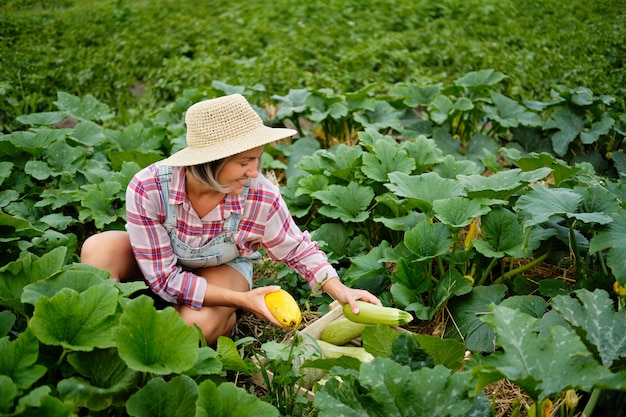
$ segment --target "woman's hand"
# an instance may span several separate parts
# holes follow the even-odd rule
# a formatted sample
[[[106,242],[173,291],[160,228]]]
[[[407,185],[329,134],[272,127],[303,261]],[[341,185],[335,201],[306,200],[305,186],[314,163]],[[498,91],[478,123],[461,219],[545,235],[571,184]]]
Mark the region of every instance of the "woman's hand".
[[[253,289],[247,292],[243,293],[243,299],[241,302],[241,307],[246,310],[254,314],[259,318],[264,319],[277,326],[283,328],[285,327],[272,315],[264,299],[266,294],[280,290],[281,286],[273,285],[271,286],[261,287]]]
[[[359,289],[353,289],[346,286],[336,277],[326,281],[322,287],[323,291],[327,293],[334,299],[338,301],[341,305],[349,304],[352,311],[357,315],[359,311],[356,301],[360,300],[377,305],[382,305],[379,299],[368,291]]]

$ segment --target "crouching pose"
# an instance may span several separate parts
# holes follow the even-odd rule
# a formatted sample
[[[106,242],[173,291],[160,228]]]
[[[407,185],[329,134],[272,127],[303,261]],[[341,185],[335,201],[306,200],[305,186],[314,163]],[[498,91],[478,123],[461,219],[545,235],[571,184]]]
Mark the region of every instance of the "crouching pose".
[[[336,272],[316,243],[295,224],[276,186],[260,173],[260,161],[264,145],[294,135],[295,130],[265,126],[261,119],[243,96],[236,94],[198,102],[188,109],[185,116],[187,147],[137,173],[128,186],[126,195],[127,217],[127,231],[107,231],[89,237],[82,246],[81,262],[109,271],[112,278],[121,281],[144,280],[153,292],[174,306],[186,323],[200,328],[209,344],[213,344],[220,335],[228,335],[236,323],[236,309],[244,309],[281,327],[264,302],[265,295],[280,288],[276,286],[253,288],[253,264],[260,259],[259,248],[263,247],[272,260],[283,262],[303,276],[313,291],[323,291],[342,304],[348,304],[357,312],[356,299],[380,305],[380,301],[367,291],[349,288],[340,281]]]

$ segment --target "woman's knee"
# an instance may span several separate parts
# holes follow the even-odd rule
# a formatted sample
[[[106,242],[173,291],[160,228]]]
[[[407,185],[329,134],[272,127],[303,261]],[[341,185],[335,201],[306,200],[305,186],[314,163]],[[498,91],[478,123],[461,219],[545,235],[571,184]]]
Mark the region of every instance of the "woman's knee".
[[[187,325],[192,326],[196,326],[201,330],[204,337],[209,345],[214,344],[220,336],[229,336],[236,323],[236,313],[234,309],[223,307],[204,307],[200,310],[194,310],[188,307],[179,307],[178,312]]]
[[[119,280],[125,280],[130,279],[129,275],[138,273],[138,268],[132,251],[132,247],[127,233],[123,231],[106,231],[95,235],[93,235],[84,241],[81,250],[81,262],[110,272],[112,278]]]

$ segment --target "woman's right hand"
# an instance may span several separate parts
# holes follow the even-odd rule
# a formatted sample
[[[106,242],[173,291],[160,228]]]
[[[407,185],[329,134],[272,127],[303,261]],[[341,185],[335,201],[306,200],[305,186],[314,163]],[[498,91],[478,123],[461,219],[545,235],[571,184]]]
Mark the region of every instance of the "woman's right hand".
[[[282,287],[275,285],[270,285],[272,286],[261,287],[253,289],[245,293],[243,304],[241,307],[246,310],[254,314],[258,317],[264,319],[277,326],[283,328],[285,328],[271,313],[265,301],[266,294],[280,290]]]

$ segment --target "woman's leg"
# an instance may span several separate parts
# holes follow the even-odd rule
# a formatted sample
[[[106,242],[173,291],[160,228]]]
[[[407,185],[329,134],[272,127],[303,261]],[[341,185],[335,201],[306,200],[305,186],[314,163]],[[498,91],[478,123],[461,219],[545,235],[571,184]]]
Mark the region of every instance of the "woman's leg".
[[[236,321],[236,309],[222,306],[203,307],[199,310],[195,310],[187,306],[177,306],[177,310],[185,322],[190,326],[197,325],[201,330],[209,345],[214,344],[219,336],[230,335]],[[194,271],[197,274],[204,277],[208,283],[221,287],[227,288],[238,291],[249,291],[250,287],[248,282],[238,270],[228,265],[221,265],[213,267],[204,268]]]
[[[143,276],[134,257],[128,233],[124,231],[106,231],[89,237],[84,243],[81,250],[81,262],[110,272],[112,278],[121,282],[128,281],[143,280]]]

